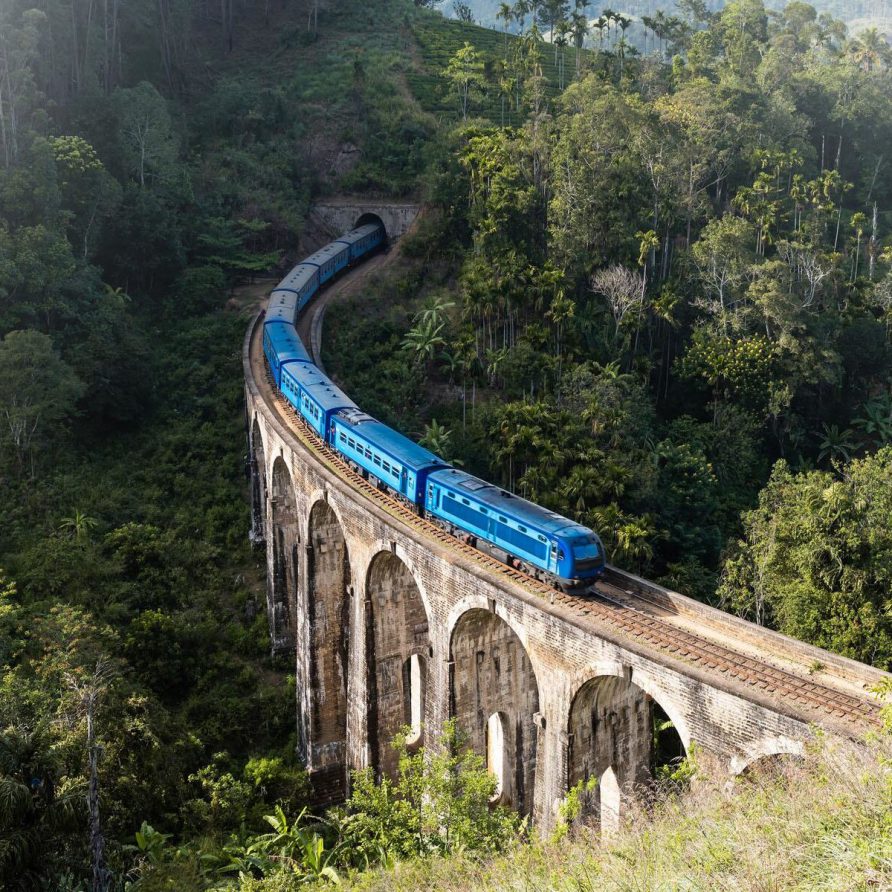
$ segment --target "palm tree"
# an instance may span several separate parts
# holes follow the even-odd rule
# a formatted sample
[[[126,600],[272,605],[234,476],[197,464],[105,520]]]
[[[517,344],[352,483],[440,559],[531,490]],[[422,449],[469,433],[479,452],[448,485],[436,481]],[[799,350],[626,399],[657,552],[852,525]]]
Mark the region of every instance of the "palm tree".
[[[56,757],[44,732],[11,727],[0,736],[0,887],[13,892],[42,888],[41,879],[45,874],[47,853],[61,853],[63,837],[83,823],[85,797],[82,783],[68,782],[58,788],[56,779],[60,772]]]
[[[835,460],[849,462],[856,447],[853,441],[853,433],[851,429],[840,430],[837,424],[829,425],[823,423],[823,432],[817,435],[820,439],[819,446],[818,462],[820,463],[826,460],[831,463]]]
[[[580,71],[580,51],[584,45],[585,39],[589,31],[589,22],[585,14],[580,12],[578,8],[572,15],[571,20],[571,32],[573,37],[575,49],[575,69],[576,77],[579,77]]]
[[[62,520],[59,525],[59,530],[72,538],[78,542],[82,542],[88,539],[90,533],[97,525],[97,521],[78,509],[76,509],[73,515]]]
[[[508,44],[507,37],[509,26],[515,15],[515,11],[508,3],[502,2],[495,17],[505,22],[503,27],[505,52],[507,56],[507,48]]]
[[[454,464],[462,464],[455,461],[452,455],[452,431],[439,423],[435,418],[430,423],[426,425],[424,433],[419,439],[419,444],[441,457],[444,461]]]
[[[436,356],[439,348],[443,346],[446,342],[442,332],[445,326],[445,322],[438,322],[434,319],[421,319],[410,330],[405,337],[402,344],[403,348],[412,353],[414,361],[423,364],[429,364]]]
[[[853,421],[854,426],[861,429],[866,435],[876,440],[880,446],[892,443],[892,394],[887,393],[871,400],[862,407],[863,415]]]
[[[617,14],[614,10],[607,8],[602,11],[602,18],[604,19],[607,31],[607,36],[608,44],[610,43],[611,33],[611,25],[615,22]]]

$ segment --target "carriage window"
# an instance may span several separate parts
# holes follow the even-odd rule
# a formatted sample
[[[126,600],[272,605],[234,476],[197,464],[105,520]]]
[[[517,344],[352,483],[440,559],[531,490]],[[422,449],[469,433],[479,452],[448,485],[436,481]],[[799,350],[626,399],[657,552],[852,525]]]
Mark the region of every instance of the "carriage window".
[[[502,516],[499,516],[499,521],[503,523],[507,523],[507,518]]]
[[[382,462],[380,457],[377,455],[373,455],[373,460],[376,465],[381,466]]]
[[[470,505],[470,503],[468,499],[462,498],[461,500],[463,504],[468,505]]]
[[[346,438],[344,434],[342,432],[340,433],[339,434],[339,438],[340,442],[346,442]]]
[[[518,530],[521,532],[525,533],[527,532],[527,528],[523,526],[519,525],[518,526]]]

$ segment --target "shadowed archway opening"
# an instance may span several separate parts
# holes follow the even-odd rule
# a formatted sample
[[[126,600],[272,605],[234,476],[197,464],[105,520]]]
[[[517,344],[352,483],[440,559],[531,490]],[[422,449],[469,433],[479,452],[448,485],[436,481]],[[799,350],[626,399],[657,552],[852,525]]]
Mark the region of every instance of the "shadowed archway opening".
[[[249,448],[249,461],[251,488],[251,527],[249,538],[252,544],[256,546],[264,543],[266,535],[266,523],[267,503],[265,450],[259,425],[255,419],[251,429]]]
[[[270,504],[272,541],[267,544],[271,559],[270,576],[268,583],[268,610],[273,651],[282,654],[290,652],[294,647],[294,625],[297,588],[299,532],[295,494],[292,479],[285,462],[281,456],[274,461],[269,500]]]
[[[428,661],[430,650],[428,619],[418,586],[409,568],[392,552],[381,552],[371,561],[366,584],[368,683],[368,738],[371,751],[371,763],[379,776],[396,777],[399,757],[391,744],[394,737],[407,725],[410,729],[409,741],[413,747],[422,745],[425,737],[423,724],[426,702]]]
[[[334,802],[343,799],[347,790],[347,706],[350,567],[345,537],[340,522],[327,502],[317,502],[310,511],[307,551],[307,619],[309,630],[309,658],[310,680],[308,730],[310,745],[308,763],[317,802]]]
[[[802,769],[804,762],[803,758],[800,754],[782,752],[767,754],[754,759],[745,766],[735,778],[737,785],[783,785],[797,772]]]
[[[501,781],[500,802],[513,807],[523,814],[531,814],[533,809],[539,730],[538,724],[539,692],[531,662],[520,639],[506,622],[491,612],[481,609],[471,609],[461,616],[454,629],[451,641],[452,674],[451,681],[452,712],[460,729],[468,734],[471,748],[483,758]]]
[[[384,243],[387,244],[388,236],[386,225],[379,215],[371,212],[365,212],[357,219],[354,225],[354,229],[370,224],[380,225],[384,230],[385,234],[384,239]]]
[[[605,836],[616,831],[627,798],[650,787],[655,777],[669,773],[685,758],[685,750],[679,735],[663,710],[650,696],[626,678],[611,675],[592,678],[579,689],[572,703],[568,723],[568,788],[595,778],[598,784],[583,797],[583,815],[600,823]]]

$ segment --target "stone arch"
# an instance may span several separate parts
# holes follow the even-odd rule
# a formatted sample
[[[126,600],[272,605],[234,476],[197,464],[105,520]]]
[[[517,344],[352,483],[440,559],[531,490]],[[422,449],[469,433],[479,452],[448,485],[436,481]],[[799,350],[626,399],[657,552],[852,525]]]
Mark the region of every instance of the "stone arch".
[[[780,751],[761,755],[749,761],[735,777],[737,783],[750,781],[755,783],[778,782],[785,780],[793,772],[803,764],[804,758],[802,752]]]
[[[772,738],[761,742],[761,744],[744,755],[735,756],[730,762],[731,773],[735,776],[751,775],[759,771],[761,766],[768,766],[771,771],[770,763],[777,764],[800,760],[804,758],[805,746],[802,741],[787,740],[778,738]]]
[[[623,802],[636,790],[646,787],[651,781],[656,764],[663,763],[688,752],[681,737],[674,729],[674,721],[663,733],[655,730],[667,714],[659,702],[638,684],[632,682],[632,670],[591,677],[580,686],[572,700],[567,723],[568,757],[568,788],[594,777],[600,782],[586,799],[589,811],[605,822],[605,832],[613,832],[621,815]],[[609,788],[601,785],[605,775],[612,782]],[[602,798],[609,794],[609,801]]]
[[[590,664],[571,675],[569,690],[571,701],[586,683],[600,676],[614,676],[630,680],[656,703],[660,706],[677,731],[685,751],[689,751],[693,738],[690,732],[686,714],[678,707],[669,691],[650,673],[644,669],[630,666],[615,660],[605,660]]]
[[[273,464],[269,494],[271,539],[268,544],[269,575],[268,582],[268,610],[273,650],[277,653],[285,653],[294,649],[295,639],[294,633],[298,572],[298,546],[300,539],[295,491],[291,475],[283,457],[278,455]]]
[[[366,650],[368,670],[368,738],[372,765],[380,776],[395,777],[397,770],[398,756],[390,743],[402,727],[413,725],[413,700],[416,714],[425,715],[429,668],[428,663],[431,651],[428,616],[420,589],[410,567],[393,551],[381,551],[374,555],[368,567],[365,586],[367,626]],[[425,734],[422,725],[412,737],[413,746],[423,745]],[[420,691],[412,691],[413,676],[422,687]],[[413,674],[412,656],[419,657]]]
[[[504,742],[501,801],[524,814],[533,812],[539,734],[542,723],[539,713],[539,689],[532,663],[520,638],[506,621],[491,611],[472,607],[459,617],[452,631],[450,640],[452,712],[460,729],[468,734],[471,748],[482,757],[487,757],[487,727],[491,716],[497,713],[501,716]]]
[[[263,438],[256,415],[251,426],[249,442],[249,464],[251,487],[251,526],[249,537],[253,545],[259,545],[265,542],[266,534],[267,492],[266,459]]]
[[[378,214],[371,212],[363,212],[356,221],[353,228],[355,229],[368,224],[377,224],[384,228],[385,234],[385,242],[387,241],[388,233],[386,225],[382,218]]]
[[[349,554],[342,525],[332,507],[325,501],[316,501],[309,514],[306,551],[307,569],[307,612],[309,672],[309,713],[307,717],[309,748],[308,762],[317,801],[332,802],[343,799],[347,790],[347,723],[348,653],[351,581]]]

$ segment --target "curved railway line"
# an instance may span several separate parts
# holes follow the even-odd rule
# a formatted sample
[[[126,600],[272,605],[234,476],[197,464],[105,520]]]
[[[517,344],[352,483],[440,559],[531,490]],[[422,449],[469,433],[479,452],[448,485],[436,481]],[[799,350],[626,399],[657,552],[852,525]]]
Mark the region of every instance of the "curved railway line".
[[[856,738],[880,724],[880,707],[869,689],[886,675],[878,670],[813,649],[778,634],[753,626],[611,567],[588,594],[573,595],[563,593],[454,538],[360,476],[308,426],[276,388],[263,358],[261,314],[254,321],[245,340],[245,372],[281,423],[325,466],[364,498],[426,539],[540,601],[543,609],[556,611],[601,637],[672,664],[688,675],[710,674],[709,683],[749,699],[765,707],[803,721],[828,726],[847,737]],[[307,325],[321,329],[321,307],[308,315]],[[828,660],[827,666],[817,660],[816,654]]]

